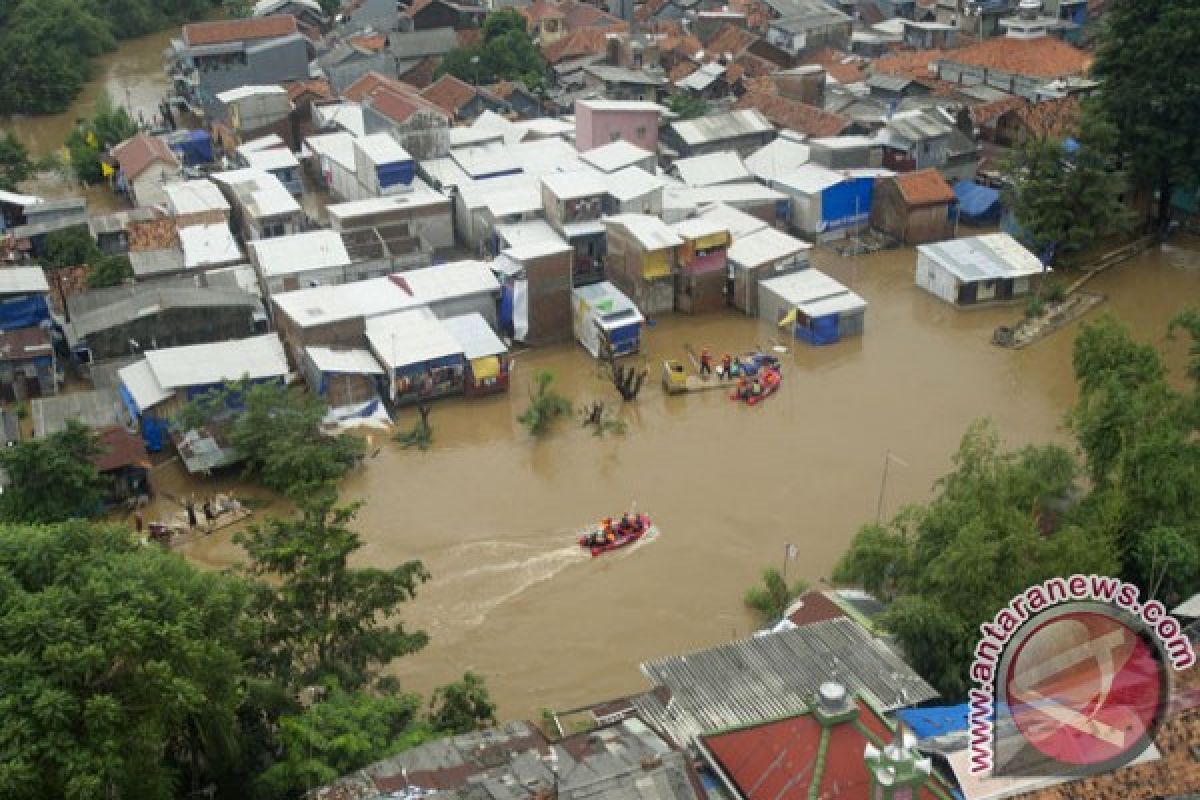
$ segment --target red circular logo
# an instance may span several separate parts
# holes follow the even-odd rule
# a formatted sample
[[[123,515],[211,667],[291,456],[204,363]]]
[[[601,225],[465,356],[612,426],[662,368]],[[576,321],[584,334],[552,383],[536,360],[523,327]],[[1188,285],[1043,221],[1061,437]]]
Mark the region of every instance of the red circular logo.
[[[1008,713],[1023,738],[1045,758],[1075,769],[1127,763],[1137,757],[1149,743],[1159,723],[1168,689],[1159,652],[1134,628],[1110,612],[1095,610],[1071,610],[1035,624],[1017,643],[1003,675],[1003,687]]]

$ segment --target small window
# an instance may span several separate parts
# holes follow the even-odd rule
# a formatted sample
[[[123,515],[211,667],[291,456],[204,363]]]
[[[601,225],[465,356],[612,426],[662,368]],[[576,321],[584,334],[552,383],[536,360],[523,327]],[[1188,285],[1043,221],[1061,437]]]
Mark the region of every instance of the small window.
[[[636,135],[638,139],[644,139],[646,135],[647,130],[646,126],[639,126],[636,131]]]
[[[613,142],[619,141],[621,138],[621,131],[614,131],[610,133],[610,141]]]

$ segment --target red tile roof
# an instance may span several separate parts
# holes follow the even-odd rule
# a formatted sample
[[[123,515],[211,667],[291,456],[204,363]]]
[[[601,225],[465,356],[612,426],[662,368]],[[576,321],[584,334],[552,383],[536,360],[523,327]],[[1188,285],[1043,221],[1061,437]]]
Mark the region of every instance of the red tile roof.
[[[476,93],[474,88],[456,77],[447,74],[440,78],[430,86],[420,93],[423,97],[451,115],[457,114],[462,107],[469,103]]]
[[[431,85],[434,80],[434,74],[441,61],[440,57],[429,56],[421,59],[407,71],[400,75],[404,82],[418,89],[423,89]]]
[[[993,101],[970,106],[968,112],[975,127],[983,126],[997,119],[1005,113],[1019,109],[1029,102],[1023,98],[1016,96],[1009,96]]]
[[[1063,138],[1074,133],[1077,126],[1081,109],[1079,99],[1072,97],[1068,97],[1031,104],[1025,104],[1016,111],[1021,122],[1033,135]]]
[[[900,50],[881,57],[872,62],[870,71],[874,73],[906,76],[912,78],[931,78],[933,74],[928,67],[939,59],[947,56],[947,51],[934,49],[930,50]]]
[[[719,56],[728,53],[732,54],[735,58],[741,55],[760,38],[756,35],[731,23],[724,23],[703,43],[706,50]]]
[[[792,129],[815,138],[839,135],[851,125],[851,121],[843,116],[826,112],[813,106],[787,99],[777,95],[760,92],[749,92],[740,98],[736,106],[739,109],[755,108],[761,112],[777,126]]]
[[[163,163],[173,168],[179,168],[179,161],[163,140],[145,133],[140,133],[113,148],[113,153],[127,179],[132,180],[156,163]]]
[[[423,97],[414,90],[397,90],[384,86],[377,89],[365,98],[364,105],[396,123],[404,123],[416,112],[422,110],[434,113],[450,121],[446,111]]]
[[[856,83],[865,80],[866,75],[865,66],[865,61],[859,57],[837,52],[829,48],[823,48],[804,58],[802,64],[816,64],[822,66],[830,77],[842,84]]]
[[[335,98],[327,80],[321,79],[288,82],[290,83],[285,84],[289,100],[294,103],[303,96],[307,94],[313,94],[315,100],[331,100]]]
[[[399,88],[400,82],[385,76],[377,72],[372,71],[362,76],[345,89],[342,93],[343,98],[352,102],[362,102],[364,98],[381,87]]]
[[[549,64],[556,64],[570,59],[606,53],[608,30],[599,28],[585,28],[569,34],[564,38],[542,48],[543,56]]]
[[[482,30],[475,27],[456,31],[456,36],[460,47],[473,47],[481,44],[483,36]]]
[[[947,52],[942,56],[949,61],[1004,71],[1014,74],[1042,78],[1054,78],[1085,73],[1093,60],[1090,54],[1053,37],[1046,37],[1035,39],[1018,39],[1002,37],[990,39],[959,49]]]
[[[931,168],[897,175],[893,179],[906,203],[911,207],[915,207],[946,204],[954,201],[956,197],[952,189],[936,169]]]
[[[880,747],[895,738],[887,723],[865,703],[859,702],[857,724],[853,721],[838,723],[829,728],[823,759],[818,759],[824,727],[811,712],[774,722],[704,737],[702,741],[727,776],[747,800],[806,800],[810,797],[867,798],[871,780],[863,754],[868,743]],[[939,795],[925,786],[915,795],[913,800],[937,800]]]
[[[361,35],[352,37],[348,40],[350,44],[354,45],[364,50],[372,52],[380,52],[386,47],[387,37],[383,34],[371,34],[369,35]]]
[[[824,592],[817,590],[809,590],[796,600],[789,609],[788,619],[795,625],[800,626],[806,625],[847,616],[844,610],[828,597]]]
[[[564,19],[566,15],[558,5],[548,0],[537,0],[526,8],[517,9],[521,15],[532,24],[534,24],[544,19],[553,18]]]
[[[132,434],[117,425],[98,432],[98,437],[101,453],[92,460],[98,471],[105,472],[131,466],[150,467],[150,459],[141,436]]]
[[[613,30],[625,30],[629,27],[626,22],[592,5],[574,0],[564,0],[561,6],[564,13],[566,27],[569,32],[585,28],[601,28]]]
[[[158,219],[131,223],[128,227],[129,248],[131,252],[138,252],[167,249],[178,245],[178,235],[175,219],[167,217]]]
[[[190,46],[198,46],[281,37],[298,32],[295,16],[286,15],[274,15],[259,18],[237,19],[191,23],[183,26],[183,40]]]

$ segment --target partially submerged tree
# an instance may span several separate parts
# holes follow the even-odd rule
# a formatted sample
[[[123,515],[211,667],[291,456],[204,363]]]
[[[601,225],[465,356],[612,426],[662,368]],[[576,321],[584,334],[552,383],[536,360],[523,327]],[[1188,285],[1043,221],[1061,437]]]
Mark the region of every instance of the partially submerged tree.
[[[0,135],[0,189],[12,191],[17,188],[17,184],[32,177],[34,165],[30,159],[28,151],[24,144],[10,131]]]
[[[430,702],[429,721],[434,729],[443,734],[461,734],[475,730],[485,723],[495,723],[496,706],[492,701],[482,678],[468,670],[460,681],[440,687],[434,691]]]
[[[345,689],[358,689],[372,684],[380,668],[396,658],[420,650],[428,641],[424,632],[409,632],[395,617],[403,603],[414,598],[417,587],[430,577],[420,561],[409,561],[390,569],[350,567],[349,560],[364,544],[349,526],[358,507],[337,507],[332,493],[323,493],[303,503],[301,515],[290,519],[272,518],[234,537],[250,557],[245,571],[262,581],[254,608],[261,620],[263,638],[261,651],[269,672],[286,685],[299,688],[332,679]]]
[[[97,471],[92,459],[101,453],[101,446],[92,430],[75,419],[68,419],[65,429],[43,438],[26,440],[8,448],[0,448],[0,465],[8,475],[9,484],[0,495],[0,519],[13,523],[49,523],[63,521],[75,516],[89,516],[97,511],[108,487],[108,480]]]
[[[744,597],[745,605],[758,613],[763,623],[771,623],[779,620],[790,605],[809,588],[804,580],[797,580],[789,586],[778,569],[772,568],[763,569],[761,583],[747,590]]]
[[[571,413],[572,407],[571,402],[552,387],[555,377],[551,370],[539,370],[534,377],[535,388],[530,391],[530,405],[517,419],[535,436],[540,435],[546,431],[549,425],[554,419]]]

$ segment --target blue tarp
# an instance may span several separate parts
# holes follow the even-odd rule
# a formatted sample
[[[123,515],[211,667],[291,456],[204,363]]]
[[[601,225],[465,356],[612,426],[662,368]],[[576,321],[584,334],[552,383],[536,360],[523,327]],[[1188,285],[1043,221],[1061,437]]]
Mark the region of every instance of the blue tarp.
[[[412,185],[415,175],[415,162],[410,160],[378,165],[376,169],[380,189],[385,189],[398,184]]]
[[[193,166],[210,163],[214,160],[211,136],[206,130],[186,130],[174,133],[168,139],[169,148],[182,160],[184,166]]]
[[[822,191],[822,209],[821,232],[833,231],[866,222],[870,215],[875,179],[871,177],[849,178]]]
[[[795,334],[796,338],[809,344],[817,346],[833,344],[839,341],[839,321],[837,313],[812,319],[811,324],[807,327],[800,325],[795,325]]]
[[[1001,195],[999,191],[968,181],[959,181],[954,186],[954,192],[958,200],[963,220],[969,222],[981,222],[998,220],[1001,213]]]
[[[34,295],[21,297],[0,301],[0,330],[10,330],[37,326],[50,318],[45,295]]]
[[[155,417],[145,416],[141,421],[142,437],[148,452],[154,453],[161,452],[168,436],[169,422]]]
[[[622,355],[636,351],[640,345],[640,324],[635,323],[630,325],[622,326],[608,331],[608,336],[614,355]]]
[[[499,307],[499,321],[501,331],[511,336],[514,330],[513,309],[514,298],[513,293],[513,287],[509,284],[505,284],[502,289]]]
[[[918,739],[922,739],[967,730],[968,724],[968,704],[958,704],[960,705],[901,709],[896,713],[900,720],[911,729]]]

